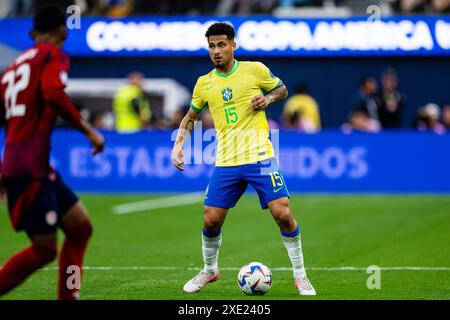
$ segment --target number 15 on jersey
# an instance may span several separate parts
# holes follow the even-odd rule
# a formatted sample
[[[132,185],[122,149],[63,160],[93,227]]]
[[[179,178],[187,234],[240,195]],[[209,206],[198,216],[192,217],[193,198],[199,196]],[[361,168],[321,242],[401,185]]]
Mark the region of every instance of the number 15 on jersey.
[[[232,106],[234,107],[229,107],[224,109],[226,120],[228,125],[229,124],[235,124],[238,120],[238,115],[236,111],[236,106]]]

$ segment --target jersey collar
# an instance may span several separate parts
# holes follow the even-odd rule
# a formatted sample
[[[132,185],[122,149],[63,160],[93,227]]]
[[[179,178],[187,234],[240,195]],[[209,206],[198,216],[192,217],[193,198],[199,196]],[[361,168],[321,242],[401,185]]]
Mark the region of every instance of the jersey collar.
[[[239,65],[239,61],[235,60],[234,59],[234,63],[232,68],[227,74],[223,74],[217,71],[219,70],[215,69],[214,68],[215,73],[217,76],[225,78],[229,76],[235,72]]]

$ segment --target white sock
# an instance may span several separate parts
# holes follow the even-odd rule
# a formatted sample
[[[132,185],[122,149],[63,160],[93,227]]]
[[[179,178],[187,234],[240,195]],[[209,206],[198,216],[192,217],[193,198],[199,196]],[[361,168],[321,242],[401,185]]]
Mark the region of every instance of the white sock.
[[[222,236],[220,228],[217,232],[212,233],[208,233],[203,230],[202,233],[202,251],[203,255],[204,267],[203,271],[213,274],[217,273],[218,269],[218,259],[219,249],[221,245],[222,241]]]
[[[297,278],[301,278],[306,276],[306,272],[304,266],[300,234],[298,225],[297,228],[294,232],[290,233],[286,233],[282,232],[282,237],[284,245],[286,248],[292,265],[294,277]]]

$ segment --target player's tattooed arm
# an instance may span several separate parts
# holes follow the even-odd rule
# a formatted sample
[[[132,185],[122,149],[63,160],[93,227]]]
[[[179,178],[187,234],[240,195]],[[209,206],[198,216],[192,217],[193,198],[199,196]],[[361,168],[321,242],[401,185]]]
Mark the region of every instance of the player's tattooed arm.
[[[189,111],[183,119],[180,124],[176,139],[173,147],[171,156],[172,162],[176,168],[182,171],[184,170],[183,166],[184,162],[183,157],[183,152],[182,148],[184,143],[188,138],[193,130],[194,129],[195,121],[199,118],[200,114],[191,109]]]
[[[288,96],[288,91],[285,85],[283,85],[269,93],[265,96],[268,101],[268,105],[269,104],[275,103],[284,99]]]
[[[194,126],[194,121],[191,119],[189,119],[185,127],[185,131],[186,129],[190,134],[193,130]]]
[[[188,112],[182,120],[180,124],[178,133],[175,142],[175,144],[183,144],[187,139],[193,130],[195,125],[195,121],[199,118],[200,114],[191,109],[190,108]]]
[[[288,91],[285,85],[280,86],[280,87],[275,89],[266,95],[265,96],[257,95],[252,99],[251,104],[251,108],[255,111],[261,110],[267,108],[270,104],[275,103],[284,99],[288,96]]]

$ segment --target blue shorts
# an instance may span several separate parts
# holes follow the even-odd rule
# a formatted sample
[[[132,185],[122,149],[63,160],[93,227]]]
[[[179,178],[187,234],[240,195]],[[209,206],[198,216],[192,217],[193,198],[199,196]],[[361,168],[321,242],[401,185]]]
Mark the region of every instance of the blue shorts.
[[[53,174],[51,179],[13,178],[4,177],[4,183],[7,193],[8,206],[10,217],[13,227],[17,231],[23,230],[29,235],[36,235],[56,232],[63,216],[68,212],[71,207],[77,203],[79,199],[75,194],[64,182],[58,174]]]
[[[222,167],[214,167],[205,195],[204,205],[223,208],[230,208],[234,207],[247,188],[249,183],[256,191],[262,208],[266,209],[269,202],[282,197],[289,197],[289,193],[287,188],[281,171],[274,158],[272,158],[254,163],[236,166]]]

